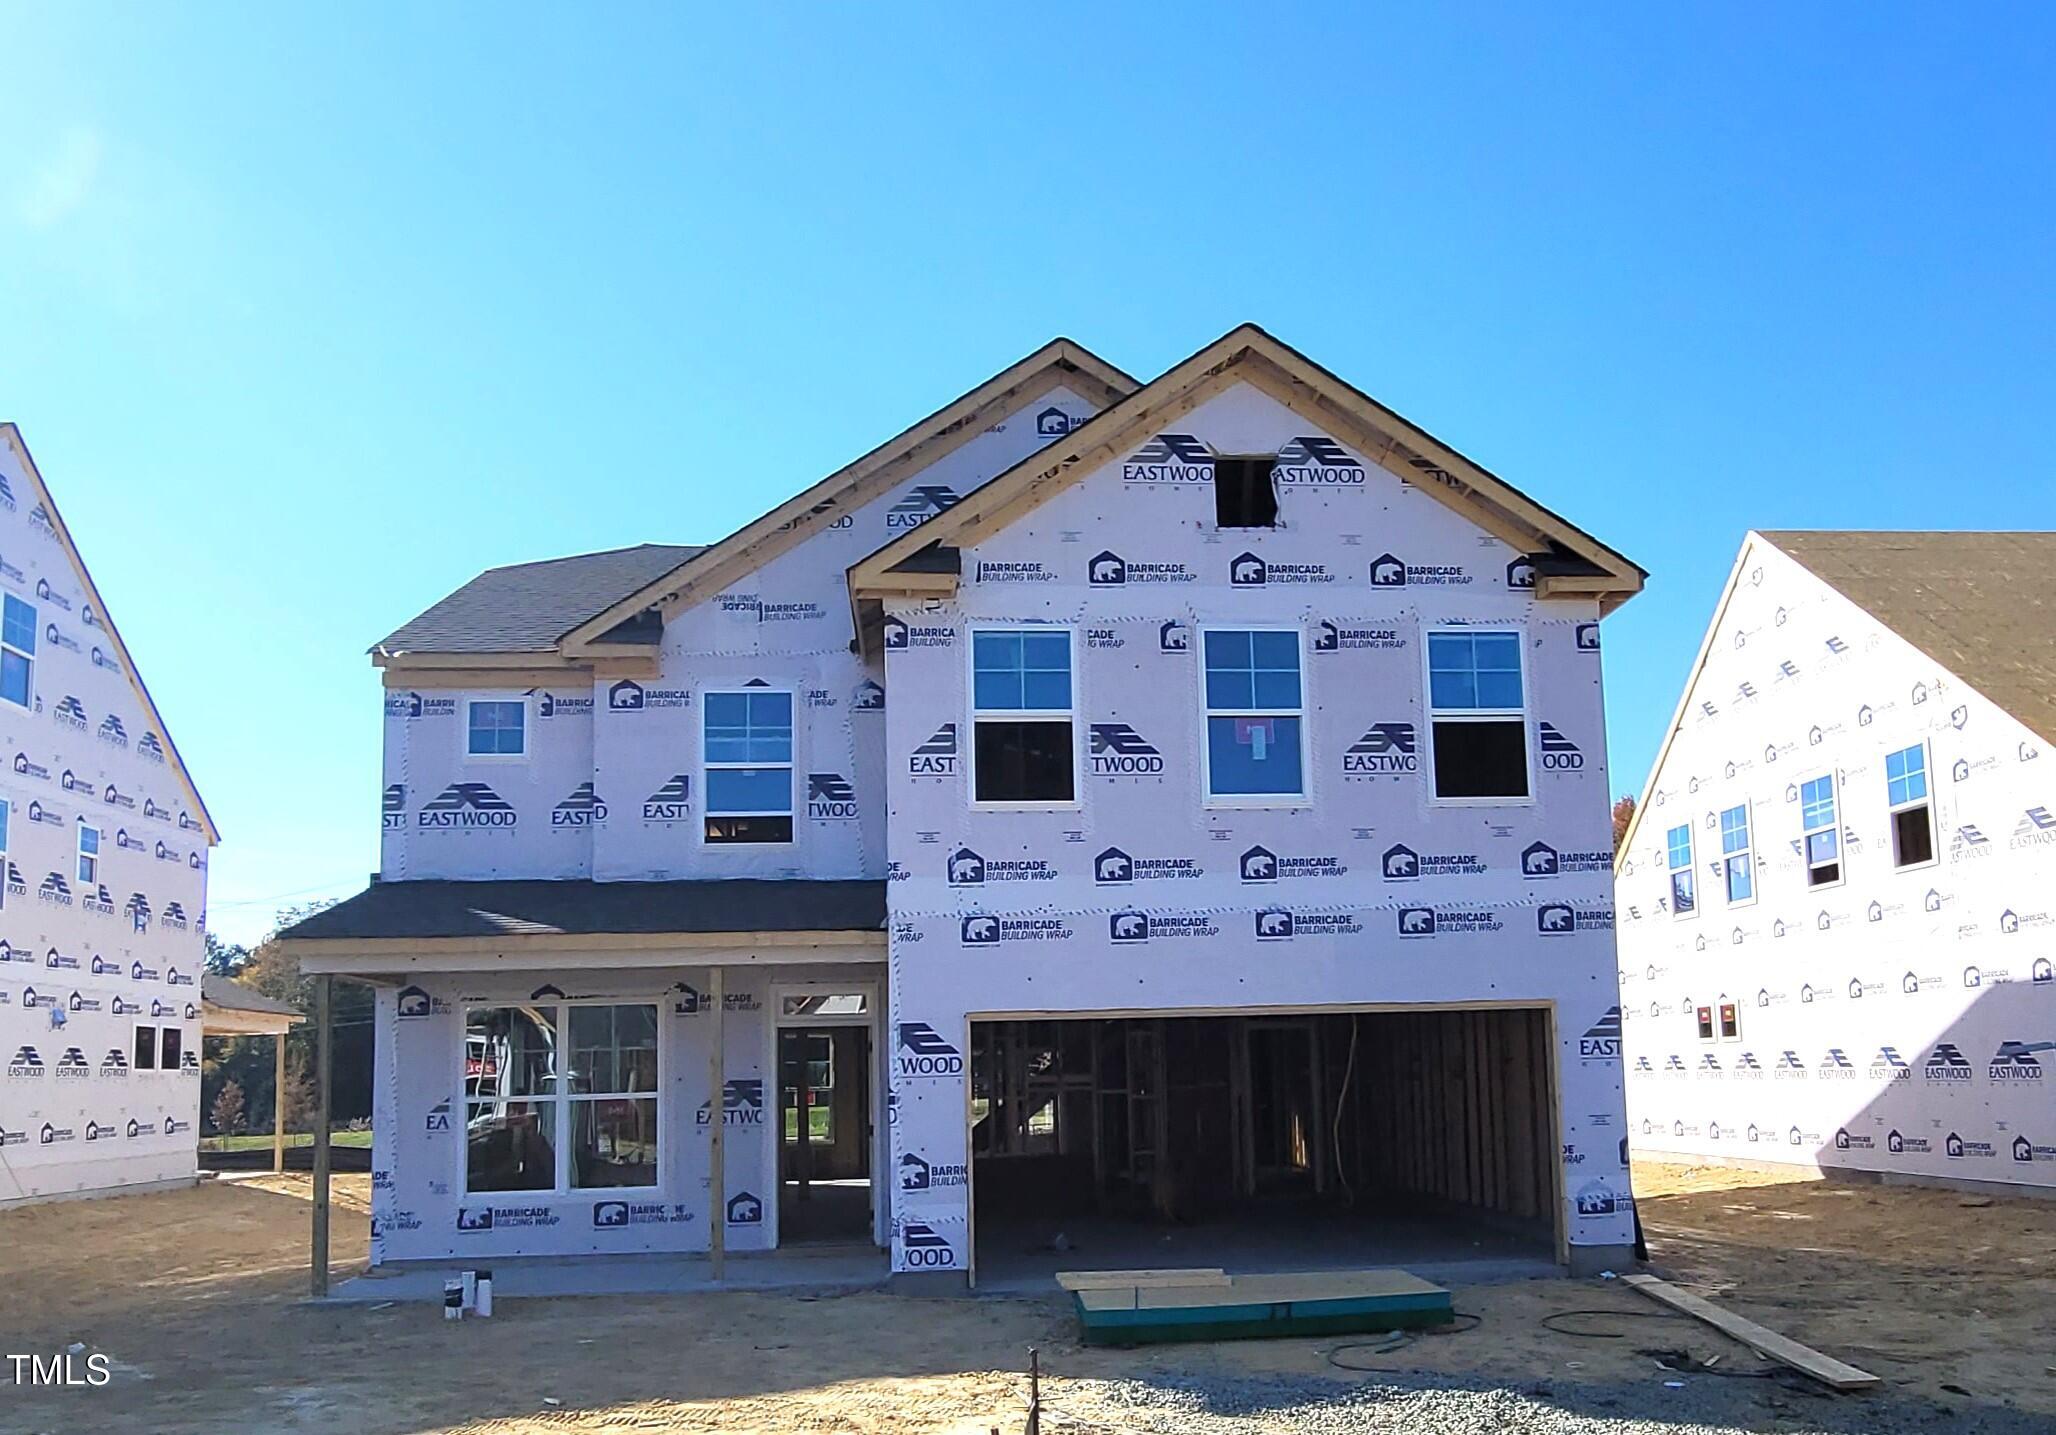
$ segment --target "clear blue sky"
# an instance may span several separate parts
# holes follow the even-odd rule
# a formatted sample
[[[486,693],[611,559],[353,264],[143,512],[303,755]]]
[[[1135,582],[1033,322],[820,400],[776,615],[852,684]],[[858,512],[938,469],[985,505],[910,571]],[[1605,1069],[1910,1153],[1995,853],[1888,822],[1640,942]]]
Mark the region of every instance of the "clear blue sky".
[[[716,538],[1058,332],[1146,377],[1243,319],[1254,319],[1644,563],[1651,585],[1607,629],[1615,788],[1637,790],[1737,544],[1746,527],[2056,527],[2046,429],[2056,408],[2051,14],[2026,7],[1582,7],[1254,6],[1132,8],[604,7],[9,6],[0,229],[0,416],[20,422],[226,835],[213,869],[213,921],[230,938],[255,937],[283,902],[353,891],[376,862],[379,692],[367,645],[484,566],[594,547]]]

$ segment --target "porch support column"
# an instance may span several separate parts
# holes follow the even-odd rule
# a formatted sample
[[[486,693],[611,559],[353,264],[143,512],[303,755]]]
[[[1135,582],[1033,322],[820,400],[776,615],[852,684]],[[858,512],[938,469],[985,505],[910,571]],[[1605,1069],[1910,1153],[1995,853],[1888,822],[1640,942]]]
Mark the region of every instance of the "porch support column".
[[[718,1284],[725,1279],[725,1043],[724,969],[715,965],[710,969],[709,998],[712,1009],[712,1028],[710,1046],[710,1143],[709,1147],[710,1255],[712,1279]]]
[[[311,1295],[318,1299],[328,1295],[330,1256],[330,1128],[332,1092],[333,975],[323,974],[316,979],[315,994],[316,1054],[316,1085],[317,1091],[313,1156],[313,1198]]]
[[[282,1174],[284,1165],[285,1127],[286,1053],[287,1033],[282,1028],[275,1036],[274,1127],[274,1174]]]

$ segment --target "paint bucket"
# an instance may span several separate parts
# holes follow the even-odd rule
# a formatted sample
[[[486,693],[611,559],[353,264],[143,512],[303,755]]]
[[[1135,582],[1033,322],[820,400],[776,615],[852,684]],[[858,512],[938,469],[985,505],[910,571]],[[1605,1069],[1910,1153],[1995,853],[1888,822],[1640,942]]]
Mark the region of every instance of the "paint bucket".
[[[463,1314],[464,1304],[464,1280],[458,1276],[446,1279],[444,1290],[444,1315],[446,1320],[460,1320]]]
[[[461,1271],[462,1297],[462,1308],[468,1311],[475,1309],[477,1272],[473,1270]]]
[[[492,1313],[493,1289],[492,1272],[488,1269],[483,1269],[476,1272],[474,1304],[476,1314],[482,1317],[490,1317]]]

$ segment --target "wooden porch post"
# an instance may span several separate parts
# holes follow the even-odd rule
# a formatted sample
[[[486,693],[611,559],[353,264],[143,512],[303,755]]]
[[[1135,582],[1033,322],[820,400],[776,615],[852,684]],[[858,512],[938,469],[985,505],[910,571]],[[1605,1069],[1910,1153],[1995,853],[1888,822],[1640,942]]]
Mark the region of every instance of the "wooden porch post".
[[[724,1028],[725,1006],[723,967],[715,966],[710,969],[709,998],[712,1008],[712,1032],[710,1044],[710,1143],[709,1147],[710,1255],[712,1279],[718,1283],[725,1279],[725,1035]]]
[[[282,1174],[284,1163],[285,1131],[286,1052],[287,1032],[282,1028],[275,1036],[274,1129],[274,1174]]]
[[[323,974],[316,979],[315,995],[317,1108],[313,1152],[313,1202],[311,1295],[323,1299],[329,1290],[330,1178],[330,1127],[332,1092],[332,1022],[333,975]]]

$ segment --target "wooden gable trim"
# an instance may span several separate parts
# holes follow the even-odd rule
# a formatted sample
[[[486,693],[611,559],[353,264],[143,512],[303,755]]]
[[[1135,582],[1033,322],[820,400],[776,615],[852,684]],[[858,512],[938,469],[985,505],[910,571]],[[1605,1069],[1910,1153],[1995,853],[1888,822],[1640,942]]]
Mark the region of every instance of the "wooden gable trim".
[[[118,657],[133,692],[167,748],[167,764],[191,802],[209,846],[219,844],[220,833],[138,668],[126,647],[112,613],[101,596],[56,503],[15,423],[0,423],[0,435],[15,454],[46,513],[81,586],[104,623],[107,639]]]
[[[830,511],[832,501],[839,512],[874,500],[909,474],[935,463],[985,431],[995,410],[1014,412],[1063,387],[1105,410],[1139,387],[1137,381],[1069,339],[1057,339],[735,533],[568,632],[559,645],[566,656],[581,657],[604,649],[603,635],[618,624],[653,606],[670,614],[724,588],[800,543]]]

